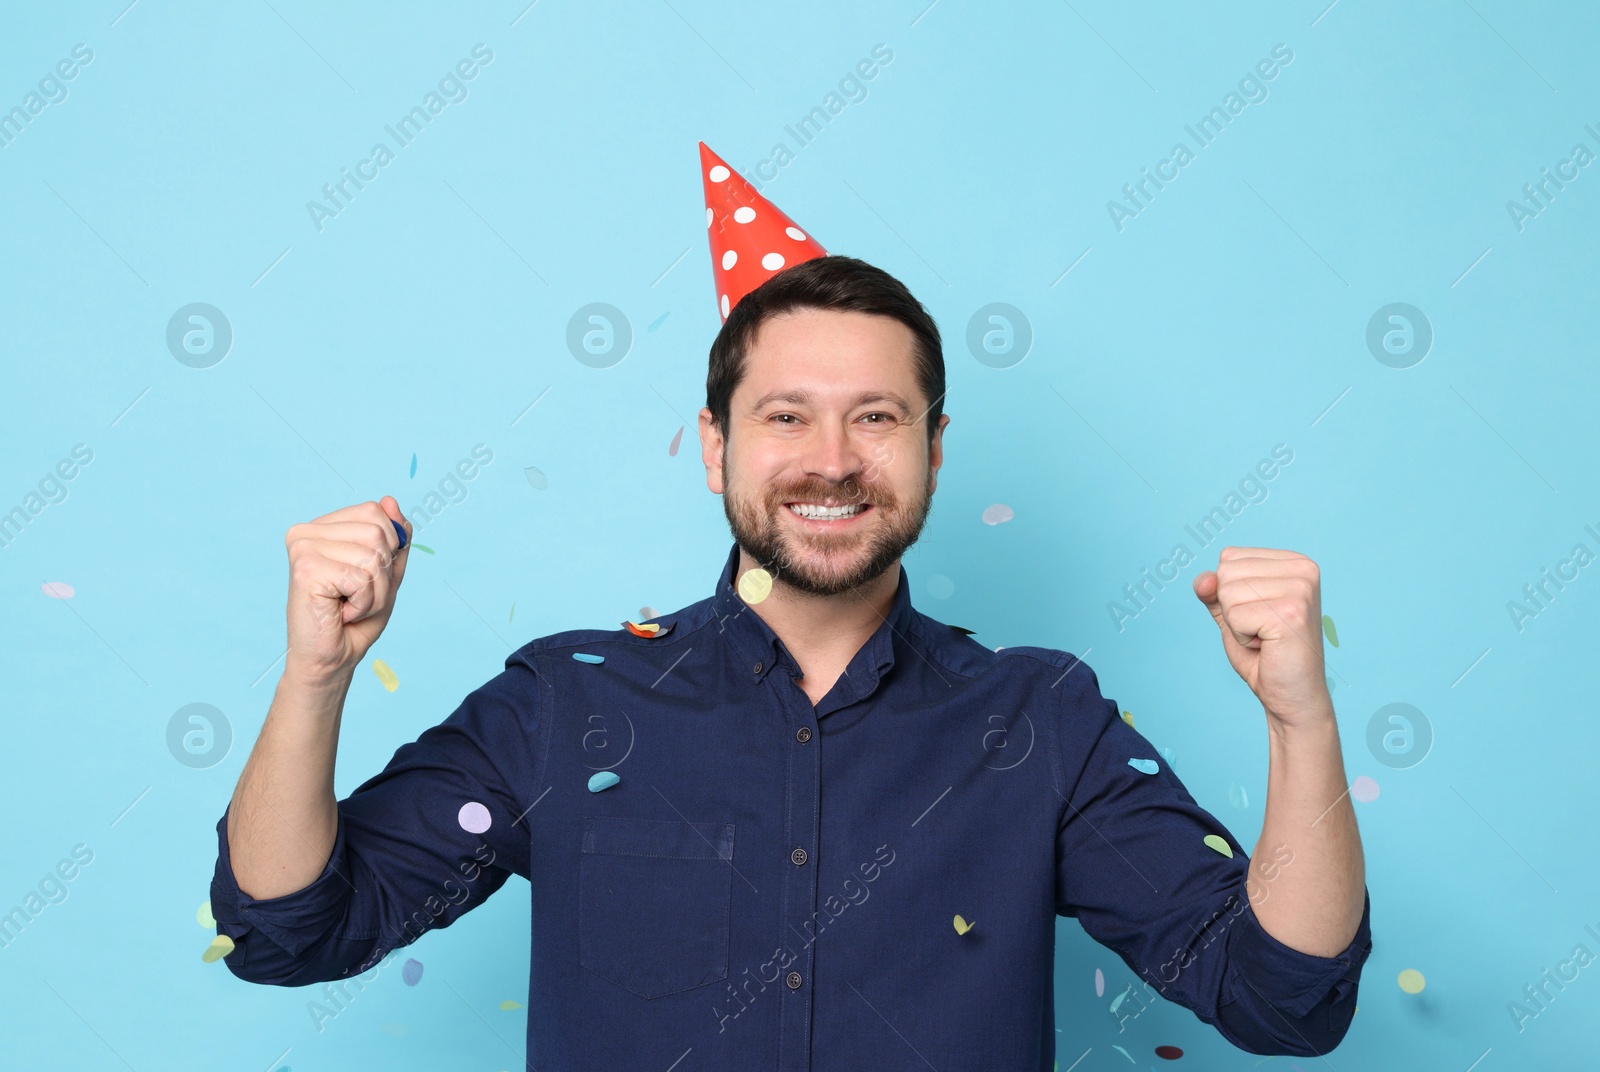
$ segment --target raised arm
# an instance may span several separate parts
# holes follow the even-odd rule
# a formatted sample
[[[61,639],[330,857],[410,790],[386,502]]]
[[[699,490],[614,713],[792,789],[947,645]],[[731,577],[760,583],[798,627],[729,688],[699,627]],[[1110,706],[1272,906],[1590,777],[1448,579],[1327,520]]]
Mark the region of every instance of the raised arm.
[[[254,898],[273,898],[304,889],[324,871],[335,843],[338,821],[334,784],[334,769],[342,707],[356,666],[387,625],[409,553],[409,527],[392,497],[350,506],[289,529],[285,541],[289,557],[288,644],[286,664],[265,723],[238,781],[226,817],[233,872],[241,891]]]

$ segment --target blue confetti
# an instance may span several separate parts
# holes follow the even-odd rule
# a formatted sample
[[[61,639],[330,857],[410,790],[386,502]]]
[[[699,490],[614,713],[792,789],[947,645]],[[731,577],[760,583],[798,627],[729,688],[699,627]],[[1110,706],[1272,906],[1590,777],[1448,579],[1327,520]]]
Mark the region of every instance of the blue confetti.
[[[573,658],[578,661],[597,665],[604,662],[604,657],[602,656],[585,653],[573,653]]]
[[[1157,773],[1159,766],[1155,760],[1142,758],[1130,758],[1127,764],[1142,773],[1148,775],[1153,775]]]
[[[609,771],[603,771],[595,774],[588,780],[587,789],[593,793],[602,791],[616,785],[620,782],[620,778],[616,773]]]
[[[413,958],[405,961],[402,967],[402,979],[406,986],[416,986],[422,977],[423,971],[423,964]]]

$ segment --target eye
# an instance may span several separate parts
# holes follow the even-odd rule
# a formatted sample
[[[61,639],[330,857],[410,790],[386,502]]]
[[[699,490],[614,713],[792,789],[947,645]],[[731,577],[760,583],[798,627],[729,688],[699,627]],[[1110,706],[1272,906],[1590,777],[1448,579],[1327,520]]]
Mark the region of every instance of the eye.
[[[768,418],[769,421],[784,417],[793,417],[793,414],[785,413],[778,413]]]
[[[879,412],[865,415],[869,417],[881,417],[889,420],[893,419],[892,415],[887,413]],[[885,423],[882,421],[876,422],[880,424]]]

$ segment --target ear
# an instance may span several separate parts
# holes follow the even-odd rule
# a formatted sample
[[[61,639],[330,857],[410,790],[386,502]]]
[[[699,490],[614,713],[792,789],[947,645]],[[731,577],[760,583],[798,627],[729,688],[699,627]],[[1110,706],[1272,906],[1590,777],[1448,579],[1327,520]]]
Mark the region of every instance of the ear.
[[[708,407],[702,407],[699,413],[699,434],[702,450],[702,460],[705,467],[708,489],[715,494],[725,494],[722,480],[722,464],[725,447],[725,438],[714,422],[712,413]]]
[[[943,431],[950,421],[949,414],[943,413],[929,446],[930,496],[936,489],[938,471],[943,462],[942,441]]]

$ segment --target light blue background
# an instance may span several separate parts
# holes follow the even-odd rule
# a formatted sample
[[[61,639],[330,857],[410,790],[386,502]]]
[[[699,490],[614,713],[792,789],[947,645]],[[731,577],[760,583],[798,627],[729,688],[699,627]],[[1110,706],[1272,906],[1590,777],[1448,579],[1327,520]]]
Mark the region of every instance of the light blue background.
[[[1505,1006],[1599,928],[1594,662],[1600,571],[1591,565],[1519,632],[1506,605],[1597,528],[1594,344],[1600,168],[1589,167],[1519,232],[1505,205],[1600,126],[1594,5],[1476,0],[1264,4],[938,3],[763,5],[644,1],[617,13],[561,0],[455,9],[277,1],[208,6],[114,2],[8,11],[0,46],[0,108],[10,109],[80,42],[95,58],[0,154],[4,223],[0,509],[11,510],[79,442],[95,457],[0,555],[6,721],[0,908],[9,908],[80,842],[95,858],[0,956],[7,1068],[519,1068],[526,995],[527,884],[515,881],[456,926],[404,951],[427,966],[414,988],[392,967],[319,1033],[305,1007],[318,991],[248,986],[200,957],[217,822],[265,715],[283,651],[287,526],[388,493],[408,512],[480,442],[495,453],[464,499],[424,525],[393,623],[373,652],[400,676],[392,694],[363,666],[346,707],[336,789],[343,797],[536,635],[672,609],[707,595],[730,540],[694,439],[716,327],[695,141],[749,170],[879,42],[895,58],[763,191],[828,247],[893,271],[929,306],[945,333],[951,421],[931,525],[905,561],[918,607],[993,646],[1039,643],[1080,653],[1192,790],[1249,847],[1260,831],[1267,762],[1262,715],[1187,585],[1225,543],[1293,548],[1317,560],[1340,645],[1327,651],[1349,774],[1375,778],[1382,795],[1359,805],[1375,939],[1354,1024],[1331,1066],[1444,1070],[1568,1067],[1592,1054],[1600,965],[1589,967],[1519,1033]],[[1179,1006],[1158,1003],[1120,1033],[1107,1005],[1134,977],[1116,957],[1063,920],[1056,975],[1060,1068],[1155,1066],[1154,1046],[1179,1045],[1191,1070],[1258,1067]],[[1280,442],[1295,459],[1166,592],[1119,632],[1106,608]],[[319,234],[305,207],[481,41],[495,56],[453,103]],[[1105,208],[1281,42],[1294,56],[1251,105],[1121,232]],[[565,346],[568,317],[589,302],[614,303],[632,322],[633,350],[611,369],[587,368]],[[1014,368],[988,368],[966,349],[967,319],[991,301],[1015,304],[1032,323],[1033,350]],[[1432,352],[1407,370],[1379,363],[1364,342],[1368,318],[1391,301],[1414,304],[1432,321]],[[233,325],[232,351],[209,370],[177,362],[164,342],[168,318],[192,301],[216,305]],[[1437,739],[1423,763],[1396,771],[1367,750],[1367,719],[1396,700],[1422,709]],[[194,701],[224,711],[235,740],[221,763],[191,770],[167,751],[168,719]],[[1407,967],[1427,977],[1420,995],[1396,985]],[[1271,1068],[1327,1067],[1317,1059],[1273,1058]],[[981,519],[996,502],[1016,511],[1000,526]]]

